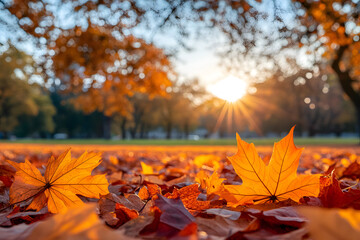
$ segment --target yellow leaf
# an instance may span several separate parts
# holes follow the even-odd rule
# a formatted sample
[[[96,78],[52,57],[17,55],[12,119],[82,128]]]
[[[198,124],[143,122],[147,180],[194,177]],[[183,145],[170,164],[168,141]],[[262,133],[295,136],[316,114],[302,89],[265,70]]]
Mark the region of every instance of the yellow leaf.
[[[143,162],[141,162],[142,172],[142,174],[147,175],[155,174],[154,173],[153,168],[149,165],[148,165]]]
[[[120,164],[119,163],[119,161],[117,157],[112,155],[110,157],[109,155],[109,160],[111,164],[116,165]]]
[[[77,194],[87,197],[94,198],[99,198],[99,194],[103,195],[108,193],[108,183],[104,175],[91,175],[92,170],[100,164],[101,157],[101,153],[88,153],[86,152],[76,159],[71,158],[70,150],[67,150],[56,159],[51,157],[47,165],[44,178],[40,173],[39,170],[32,165],[28,160],[23,163],[8,162],[17,169],[14,182],[10,189],[10,203],[15,204],[33,198],[32,202],[28,208],[38,210],[44,207],[47,203],[49,211],[53,213],[64,212],[68,208],[74,206],[79,206],[83,204]]]
[[[219,178],[219,176],[217,172],[215,170],[213,173],[209,178],[208,174],[203,171],[201,171],[197,173],[196,178],[196,182],[200,183],[201,188],[206,189],[207,195],[214,194],[215,194],[222,190],[223,186],[223,180],[224,182],[225,178]]]
[[[204,165],[207,165],[214,168],[214,170],[219,169],[220,165],[219,163],[220,159],[220,157],[215,155],[209,154],[207,155],[201,155],[197,156],[194,160],[194,164],[198,167],[200,168]]]
[[[348,160],[349,159],[344,158],[343,157],[340,161],[342,166],[347,167],[352,163]]]
[[[279,200],[291,199],[298,202],[301,197],[306,196],[317,196],[319,193],[319,179],[320,175],[297,175],[297,168],[299,163],[299,159],[303,149],[296,148],[293,141],[293,127],[288,135],[279,142],[274,144],[274,148],[272,156],[268,165],[265,165],[264,161],[259,156],[253,144],[249,144],[244,141],[237,135],[238,152],[234,156],[228,157],[238,175],[243,181],[242,185],[224,185],[225,191],[220,194],[227,200],[229,205],[235,206],[243,204],[247,204],[269,202],[273,202]]]

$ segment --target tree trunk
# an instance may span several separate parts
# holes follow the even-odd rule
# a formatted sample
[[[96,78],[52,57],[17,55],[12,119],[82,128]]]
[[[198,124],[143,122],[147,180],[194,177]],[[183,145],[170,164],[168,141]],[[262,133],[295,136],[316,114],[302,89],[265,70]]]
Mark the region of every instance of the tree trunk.
[[[135,128],[131,128],[130,131],[130,135],[132,139],[135,139],[136,137],[136,132]]]
[[[340,63],[343,56],[348,47],[348,45],[344,45],[339,47],[337,51],[337,55],[331,66],[334,71],[337,75],[341,86],[344,92],[349,98],[355,107],[357,114],[357,129],[359,136],[359,144],[360,142],[360,93],[356,91],[353,87],[352,83],[356,81],[351,77],[349,70],[344,70],[343,72],[340,68]]]
[[[9,139],[10,135],[8,131],[3,131],[4,139]]]
[[[310,137],[314,137],[316,134],[316,130],[314,126],[314,125],[311,124],[308,129],[309,138]]]
[[[188,122],[186,122],[184,126],[185,138],[186,139],[188,139],[190,132],[190,127]]]
[[[356,107],[357,115],[357,128],[359,140],[359,145],[360,143],[360,107],[358,107],[357,109]]]
[[[140,139],[144,139],[145,137],[145,123],[143,122],[141,122],[140,127]]]
[[[122,139],[125,140],[127,136],[126,135],[126,125],[127,119],[125,118],[123,118],[123,120],[121,124]]]
[[[104,115],[103,118],[103,135],[104,139],[110,139],[111,137],[111,117],[107,116]]]
[[[170,122],[168,122],[166,128],[166,139],[171,139],[172,125],[172,123]]]
[[[130,130],[131,138],[134,139],[136,138],[136,134],[138,131],[139,126],[139,122],[135,122],[135,126],[132,128],[130,128]]]

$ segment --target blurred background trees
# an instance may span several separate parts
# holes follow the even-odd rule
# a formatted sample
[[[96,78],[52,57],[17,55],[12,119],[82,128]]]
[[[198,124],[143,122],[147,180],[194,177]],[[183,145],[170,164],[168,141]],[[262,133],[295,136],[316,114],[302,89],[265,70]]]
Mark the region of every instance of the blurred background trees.
[[[125,138],[149,138],[149,133],[161,127],[165,133],[164,137],[171,138],[175,130],[177,137],[187,137],[196,129],[206,129],[205,137],[217,134],[224,136],[235,131],[244,131],[260,135],[281,133],[296,123],[298,134],[305,132],[311,136],[318,134],[360,131],[359,42],[359,9],[355,1],[337,1],[333,0],[307,1],[216,1],[175,0],[133,1],[129,0],[109,1],[104,0],[86,1],[0,0],[0,30],[7,33],[0,40],[3,45],[1,50],[0,131],[7,137],[10,132],[20,137],[30,136],[50,137],[52,133],[66,133],[71,137],[110,137],[117,134]],[[203,84],[194,80],[180,81],[173,65],[179,49],[191,49],[194,37],[201,38],[222,46],[218,52],[222,58],[221,64],[233,72],[240,69],[249,76],[251,84],[247,95],[238,102],[238,107],[231,106],[211,95]],[[30,56],[16,49],[20,44],[36,50]]]
[[[44,134],[53,132],[54,128],[54,123],[52,118],[55,113],[55,109],[52,104],[49,97],[41,88],[37,83],[30,83],[32,78],[37,75],[37,69],[32,57],[18,50],[10,44],[8,49],[0,55],[0,132],[2,132],[5,137],[9,137],[9,133],[15,130],[19,136],[26,136],[31,135],[36,132],[45,136]]]

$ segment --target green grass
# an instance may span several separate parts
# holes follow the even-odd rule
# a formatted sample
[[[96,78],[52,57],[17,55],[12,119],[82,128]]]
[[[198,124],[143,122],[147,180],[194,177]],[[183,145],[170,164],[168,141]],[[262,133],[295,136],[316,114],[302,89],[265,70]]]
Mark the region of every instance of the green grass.
[[[77,139],[57,140],[35,139],[18,140],[12,141],[0,140],[0,143],[18,143],[41,144],[69,144],[92,145],[156,145],[160,146],[162,145],[166,146],[187,145],[199,145],[220,146],[231,145],[235,146],[236,142],[235,138],[233,139],[202,139],[197,141],[191,140],[177,140],[152,139],[150,140],[146,139],[124,140],[115,140],[93,139]],[[355,138],[295,138],[295,144],[300,145],[355,145],[359,143],[359,139]],[[260,146],[273,145],[274,141],[279,141],[279,138],[250,138],[246,139],[243,139],[247,142],[252,142],[256,145]]]

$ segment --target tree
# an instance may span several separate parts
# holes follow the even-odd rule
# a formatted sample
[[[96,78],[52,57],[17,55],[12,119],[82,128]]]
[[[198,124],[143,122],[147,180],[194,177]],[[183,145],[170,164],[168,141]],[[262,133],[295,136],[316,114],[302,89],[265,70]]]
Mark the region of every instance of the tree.
[[[73,105],[69,101],[67,97],[61,94],[56,91],[52,91],[50,95],[52,103],[56,109],[56,113],[53,118],[55,123],[55,133],[65,133],[71,138],[100,138],[104,135],[102,125],[100,124],[103,118],[102,114],[98,112],[91,113],[86,115],[80,110],[75,109]]]
[[[37,107],[38,111],[37,115],[33,116],[24,114],[19,115],[19,125],[16,127],[15,132],[16,136],[25,137],[32,136],[45,137],[49,137],[49,134],[53,132],[55,128],[55,124],[53,118],[56,113],[56,110],[49,96],[46,92],[42,90],[40,86],[32,86],[32,97]]]
[[[57,78],[62,79],[63,92],[68,93],[71,97],[71,101],[77,108],[82,110],[86,113],[91,113],[95,111],[103,113],[104,117],[104,138],[110,138],[110,133],[111,119],[116,113],[124,116],[131,111],[131,103],[128,99],[135,93],[146,93],[151,96],[156,95],[164,95],[166,87],[170,85],[168,74],[171,68],[170,63],[163,51],[143,41],[132,36],[128,36],[120,41],[111,35],[113,33],[105,28],[92,26],[83,31],[76,28],[67,32],[64,37],[59,37],[56,41],[56,45],[55,53],[52,57],[54,74]],[[61,51],[66,46],[67,51]],[[72,45],[68,46],[70,41]]]
[[[15,46],[10,45],[7,50],[0,55],[0,132],[3,132],[5,137],[8,137],[10,132],[18,125],[18,117],[22,115],[37,115],[39,110],[35,100],[33,97],[34,86],[30,85],[28,82],[29,77],[34,73],[34,68],[32,67],[33,61],[31,57],[13,47]]]
[[[199,117],[198,108],[199,106],[194,99],[198,99],[202,97],[204,93],[204,90],[197,80],[189,80],[191,81],[179,82],[175,82],[172,87],[168,88],[168,96],[164,98],[158,98],[154,99],[154,104],[156,107],[157,117],[159,121],[158,123],[164,127],[166,134],[166,138],[168,139],[172,138],[172,130],[176,128],[184,132],[186,138],[192,129],[197,125]]]
[[[318,133],[334,133],[339,134],[352,119],[343,117],[347,114],[343,110],[343,106],[346,106],[346,101],[343,96],[341,89],[333,74],[328,69],[325,64],[319,65],[315,65],[313,69],[301,69],[294,60],[292,63],[293,69],[298,69],[294,74],[290,75],[280,71],[264,82],[256,84],[257,92],[253,95],[263,102],[267,102],[267,107],[263,109],[263,113],[262,130],[282,133],[288,128],[295,124],[298,132],[307,131],[308,135],[311,137]]]
[[[323,56],[331,61],[331,66],[337,77],[344,92],[349,98],[353,104],[357,112],[359,137],[360,137],[360,80],[359,76],[360,72],[359,62],[360,60],[358,52],[360,48],[358,28],[360,24],[359,15],[358,3],[350,0],[340,1],[335,1],[321,0],[319,1],[296,1],[293,5],[297,7],[298,18],[301,22],[301,25],[305,27],[304,31],[299,31],[299,40],[308,46],[312,46],[316,50],[322,49]]]
[[[77,45],[71,40],[78,35],[89,36],[97,50],[91,49],[96,57],[104,57],[106,66],[106,59],[112,59],[111,48],[105,47],[107,40],[115,38],[120,41],[125,40],[134,32],[145,29],[149,29],[151,33],[146,32],[142,37],[152,41],[152,37],[157,31],[171,32],[171,36],[175,35],[182,45],[187,45],[184,40],[194,32],[209,34],[209,38],[222,40],[222,53],[225,58],[223,63],[235,68],[253,63],[253,67],[245,67],[248,74],[255,66],[260,73],[258,77],[264,79],[268,77],[263,71],[276,72],[275,63],[280,62],[286,65],[287,54],[296,59],[299,53],[299,45],[307,51],[312,53],[317,61],[322,54],[332,61],[331,65],[339,80],[342,89],[353,103],[357,111],[358,119],[358,128],[360,134],[360,107],[358,53],[359,43],[358,28],[359,22],[357,1],[315,0],[305,1],[301,0],[285,1],[235,1],[219,0],[200,1],[196,0],[122,1],[41,1],[30,0],[22,1],[17,0],[9,3],[0,2],[23,31],[34,38],[45,50],[44,70],[48,66],[52,66],[52,56],[60,50],[67,54],[66,48]],[[81,67],[88,61],[92,51],[88,51],[87,45],[81,44],[73,49],[83,54],[79,65],[71,65],[70,68],[78,68],[82,74],[87,72]],[[103,80],[107,69],[95,64],[97,72]],[[83,75],[79,80],[76,76],[74,82],[77,87],[82,86]],[[67,26],[63,18],[64,14],[74,23]],[[70,78],[61,78],[61,83],[68,82]],[[226,38],[217,38],[218,33],[222,34]],[[101,99],[101,94],[97,92],[97,99]],[[66,39],[62,42],[56,39]],[[126,98],[121,99],[126,102]]]
[[[81,2],[77,1],[55,2],[26,0],[8,3],[0,2],[18,24],[21,30],[25,32],[24,38],[30,35],[37,45],[44,53],[40,61],[43,71],[43,77],[47,83],[55,83],[57,89],[70,96],[75,106],[87,113],[98,111],[104,114],[104,138],[110,138],[110,127],[112,115],[119,113],[123,115],[131,109],[128,97],[137,92],[153,95],[164,95],[166,87],[170,85],[168,74],[171,70],[171,65],[163,51],[152,44],[130,34],[129,30],[136,26],[144,12],[140,4],[133,1],[94,1]],[[73,18],[73,24],[67,25],[63,23],[65,19],[58,9],[62,9],[69,18]]]

